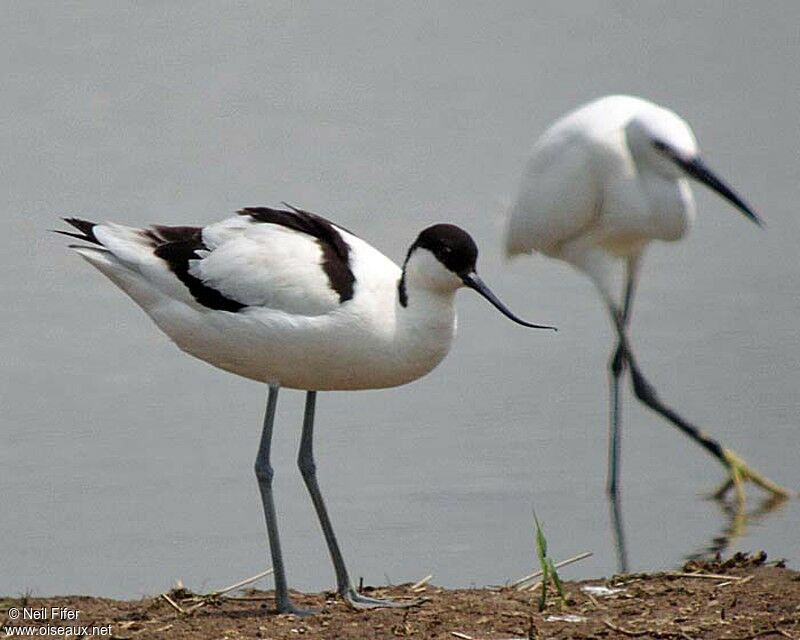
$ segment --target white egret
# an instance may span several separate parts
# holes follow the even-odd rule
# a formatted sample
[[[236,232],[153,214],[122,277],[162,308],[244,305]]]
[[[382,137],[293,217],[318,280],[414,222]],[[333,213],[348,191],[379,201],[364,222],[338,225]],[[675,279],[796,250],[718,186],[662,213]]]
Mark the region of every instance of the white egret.
[[[770,492],[785,495],[786,491],[755,472],[740,457],[695,427],[665,404],[646,381],[632,353],[626,333],[643,253],[650,241],[677,241],[687,234],[696,210],[688,179],[693,179],[718,193],[758,226],[762,221],[743,200],[708,168],[699,155],[697,142],[689,125],[672,111],[639,98],[619,95],[600,98],[562,117],[543,134],[535,144],[515,200],[510,210],[505,241],[508,255],[538,252],[571,264],[591,278],[607,306],[618,335],[618,344],[610,363],[610,422],[608,491],[613,494],[618,487],[620,411],[619,380],[626,363],[630,368],[635,396],[670,421],[724,463],[731,477],[717,493],[722,496],[732,485],[743,499],[742,480],[752,480]],[[625,280],[621,292],[615,290],[620,279]]]

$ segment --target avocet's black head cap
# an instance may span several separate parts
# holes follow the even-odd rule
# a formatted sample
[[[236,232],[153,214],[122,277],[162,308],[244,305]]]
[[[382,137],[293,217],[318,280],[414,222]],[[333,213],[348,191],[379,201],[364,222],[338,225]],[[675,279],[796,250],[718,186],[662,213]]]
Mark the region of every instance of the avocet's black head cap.
[[[469,234],[458,226],[443,223],[431,226],[422,231],[408,253],[412,253],[415,248],[423,248],[429,251],[449,270],[462,277],[475,270],[478,253],[477,245]]]
[[[428,227],[422,231],[409,250],[406,263],[416,249],[422,248],[432,253],[441,264],[460,278],[464,285],[476,291],[511,320],[526,327],[556,330],[554,327],[534,324],[524,321],[511,312],[493,293],[477,274],[476,269],[478,250],[476,243],[467,232],[455,225],[442,223]],[[408,300],[405,288],[405,268],[399,284],[400,300],[401,306],[407,306]]]

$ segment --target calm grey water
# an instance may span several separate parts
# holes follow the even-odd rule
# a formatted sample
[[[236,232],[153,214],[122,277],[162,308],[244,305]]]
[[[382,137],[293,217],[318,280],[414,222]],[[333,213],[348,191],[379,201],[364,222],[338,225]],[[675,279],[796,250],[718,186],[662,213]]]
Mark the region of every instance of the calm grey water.
[[[6,2],[0,29],[0,196],[4,221],[0,244],[2,418],[0,456],[0,593],[136,595],[163,589],[178,577],[196,589],[218,587],[268,567],[264,525],[252,469],[266,390],[180,354],[127,298],[47,232],[64,213],[131,223],[206,223],[244,206],[288,201],[331,216],[399,261],[420,228],[435,221],[453,221],[471,230],[481,246],[482,277],[522,316],[559,325],[560,333],[525,332],[469,292],[460,293],[460,334],[448,359],[428,377],[402,389],[320,396],[317,451],[322,484],[354,579],[401,582],[433,573],[441,585],[495,584],[527,573],[535,561],[531,511],[535,507],[557,558],[589,549],[595,556],[565,573],[571,577],[613,573],[617,562],[604,486],[606,455],[606,362],[611,346],[611,330],[592,286],[568,268],[541,258],[504,264],[499,248],[503,214],[533,139],[560,113],[602,94],[625,91],[668,104],[693,123],[709,163],[744,194],[769,224],[762,233],[710,193],[698,192],[700,219],[690,238],[679,245],[654,247],[647,257],[633,325],[642,366],[675,405],[783,484],[799,489],[800,235],[799,6],[795,1],[733,4],[721,1],[700,3],[612,2],[424,3]],[[623,444],[623,512],[631,570],[670,567],[709,546],[732,522],[718,504],[702,498],[723,476],[716,463],[667,424],[628,401]],[[322,589],[334,584],[324,544],[294,463],[303,395],[283,392],[275,444],[278,507],[290,582],[300,589]],[[800,508],[796,499],[771,514],[751,519],[727,549],[759,549],[800,562]]]

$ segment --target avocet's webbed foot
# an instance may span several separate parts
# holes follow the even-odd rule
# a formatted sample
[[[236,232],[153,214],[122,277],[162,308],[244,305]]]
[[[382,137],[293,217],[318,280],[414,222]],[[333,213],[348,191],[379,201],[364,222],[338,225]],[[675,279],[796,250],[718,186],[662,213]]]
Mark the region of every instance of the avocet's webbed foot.
[[[362,610],[382,608],[407,608],[416,607],[421,605],[426,601],[423,599],[416,599],[408,601],[396,601],[388,599],[381,599],[364,596],[358,593],[354,588],[350,587],[345,592],[340,594],[346,603],[351,607],[355,609]]]
[[[285,614],[294,615],[298,617],[303,618],[318,614],[320,610],[302,608],[295,605],[290,600],[276,605],[277,605],[277,614]]]

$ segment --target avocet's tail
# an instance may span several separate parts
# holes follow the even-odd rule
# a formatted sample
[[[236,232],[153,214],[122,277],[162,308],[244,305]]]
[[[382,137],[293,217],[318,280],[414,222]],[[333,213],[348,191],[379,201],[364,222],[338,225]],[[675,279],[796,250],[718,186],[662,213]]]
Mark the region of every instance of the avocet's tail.
[[[61,218],[66,222],[78,230],[78,233],[68,231],[54,230],[57,233],[102,246],[102,244],[94,234],[93,230],[97,223],[77,218],[71,217],[69,218]]]
[[[66,222],[78,231],[58,231],[63,235],[83,241],[79,244],[69,244],[72,249],[132,298],[178,347],[206,361],[214,361],[202,355],[205,342],[197,336],[208,329],[200,311],[201,307],[189,288],[165,259],[158,254],[159,248],[183,248],[192,241],[198,243],[201,229],[188,227],[171,227],[155,226],[143,229],[110,223],[96,223],[77,218],[63,218]],[[195,245],[191,243],[191,259],[201,259],[193,253]]]
[[[105,275],[124,291],[149,313],[154,306],[165,301],[166,297],[159,287],[159,278],[147,277],[153,274],[163,275],[160,279],[167,280],[168,273],[166,267],[159,264],[157,259],[152,253],[152,247],[141,230],[120,225],[102,224],[74,217],[65,217],[64,221],[75,228],[78,232],[55,230],[60,234],[83,241],[88,244],[70,244],[70,248]]]

